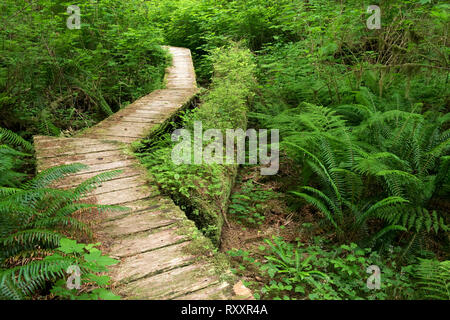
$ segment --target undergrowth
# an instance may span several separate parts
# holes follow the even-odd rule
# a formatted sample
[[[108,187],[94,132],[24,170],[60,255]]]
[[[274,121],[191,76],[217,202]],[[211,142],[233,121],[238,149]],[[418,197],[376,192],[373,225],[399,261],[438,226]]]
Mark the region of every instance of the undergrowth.
[[[247,119],[248,101],[251,97],[254,84],[253,72],[254,68],[253,59],[250,52],[234,44],[215,51],[211,58],[214,62],[214,75],[210,90],[204,95],[200,97],[201,101],[199,107],[183,115],[178,127],[182,127],[186,136],[174,138],[169,133],[162,138],[156,150],[154,142],[143,140],[135,147],[142,162],[155,178],[162,190],[171,195],[177,204],[188,213],[189,217],[196,222],[200,230],[213,241],[214,245],[219,245],[222,225],[226,219],[226,210],[230,191],[233,185],[237,166],[215,163],[207,164],[203,161],[197,165],[194,160],[194,153],[190,147],[194,142],[194,124],[202,123],[201,140],[208,129],[218,129],[224,133],[226,129],[246,128]],[[182,158],[180,163],[174,163],[173,149],[180,142],[188,145],[188,149]],[[217,145],[217,154],[223,154],[224,145]]]

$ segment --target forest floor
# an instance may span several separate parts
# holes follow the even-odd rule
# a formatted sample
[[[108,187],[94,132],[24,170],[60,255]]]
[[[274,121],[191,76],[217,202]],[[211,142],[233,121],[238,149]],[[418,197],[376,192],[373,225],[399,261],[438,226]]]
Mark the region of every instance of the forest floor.
[[[278,176],[260,176],[260,166],[242,166],[238,172],[237,181],[232,191],[231,209],[228,215],[228,225],[223,225],[220,250],[229,254],[234,272],[240,276],[251,289],[257,291],[271,280],[256,266],[243,260],[241,255],[234,256],[233,251],[243,252],[257,262],[267,262],[265,254],[261,249],[268,246],[265,240],[275,237],[283,238],[287,242],[297,242],[308,243],[314,236],[323,235],[323,231],[318,224],[317,213],[313,207],[307,204],[294,210],[289,207],[289,199],[284,192],[293,184],[289,178],[294,170],[299,170],[292,162],[284,158],[280,164],[280,171]],[[261,215],[259,223],[251,223],[237,213],[232,213],[234,195],[243,195],[254,196],[254,192],[264,192],[272,196],[262,199],[257,203],[249,204],[248,210],[259,208]],[[248,217],[252,215],[244,211],[243,216]],[[249,182],[255,190],[249,190],[248,185]]]

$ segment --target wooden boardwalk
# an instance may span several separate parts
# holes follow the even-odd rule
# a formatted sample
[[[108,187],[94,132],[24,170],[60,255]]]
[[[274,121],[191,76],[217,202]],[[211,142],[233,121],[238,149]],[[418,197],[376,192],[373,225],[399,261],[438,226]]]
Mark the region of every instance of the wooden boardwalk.
[[[166,73],[166,88],[155,91],[141,98],[95,126],[82,132],[73,138],[59,138],[39,136],[34,137],[38,171],[57,165],[79,163],[89,165],[88,169],[66,178],[59,183],[57,187],[64,188],[74,186],[88,178],[100,173],[118,169],[122,170],[121,175],[103,184],[91,194],[88,200],[92,203],[127,206],[131,211],[109,213],[96,225],[94,231],[110,255],[120,260],[119,264],[113,267],[110,274],[114,284],[114,291],[127,299],[218,299],[250,298],[246,296],[236,297],[235,293],[243,291],[220,278],[225,273],[204,254],[192,248],[199,240],[198,236],[194,241],[192,235],[196,230],[195,226],[169,197],[161,196],[156,185],[145,169],[141,168],[137,159],[126,151],[129,143],[144,138],[153,126],[163,122],[187,102],[197,91],[194,69],[189,49],[168,47],[173,57],[173,63]]]

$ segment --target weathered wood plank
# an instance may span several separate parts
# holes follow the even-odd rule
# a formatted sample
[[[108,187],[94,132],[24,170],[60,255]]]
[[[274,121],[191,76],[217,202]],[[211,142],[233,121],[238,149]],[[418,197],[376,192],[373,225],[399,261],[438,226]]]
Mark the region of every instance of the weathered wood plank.
[[[170,225],[178,221],[172,218],[168,218],[162,211],[156,212],[142,212],[126,216],[122,218],[111,221],[105,222],[101,224],[102,231],[98,232],[106,233],[114,237],[118,237],[130,234],[147,231],[158,228]]]
[[[205,288],[218,282],[217,276],[215,276],[213,271],[214,267],[210,265],[205,265],[198,263],[176,269],[129,283],[125,286],[118,288],[118,292],[124,295],[129,299],[150,299],[163,300],[172,299]]]

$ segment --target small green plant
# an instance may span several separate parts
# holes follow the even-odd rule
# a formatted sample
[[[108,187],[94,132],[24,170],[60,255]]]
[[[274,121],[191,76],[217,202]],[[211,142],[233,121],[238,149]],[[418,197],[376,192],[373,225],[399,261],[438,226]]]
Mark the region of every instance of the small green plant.
[[[63,278],[57,281],[51,290],[51,293],[60,298],[74,300],[119,300],[121,297],[114,294],[106,288],[110,283],[110,277],[104,274],[98,276],[98,273],[104,273],[108,271],[107,267],[118,263],[119,261],[103,254],[98,248],[94,248],[101,243],[91,244],[79,244],[74,240],[63,238],[60,242],[60,246],[53,255],[46,257],[44,260],[55,264],[55,272],[60,274],[65,271],[71,266],[77,266],[80,271],[80,289],[69,289],[67,286],[68,279]]]
[[[261,270],[267,273],[270,278],[269,285],[265,285],[261,291],[266,294],[275,295],[275,299],[280,299],[279,293],[290,292],[305,294],[305,286],[311,286],[315,287],[319,286],[323,283],[330,281],[329,277],[324,273],[314,268],[310,261],[315,258],[315,255],[303,256],[299,250],[295,250],[292,244],[284,242],[279,238],[274,237],[273,242],[269,240],[265,240],[271,254],[266,256],[267,262],[261,266]],[[287,299],[288,295],[283,295],[283,299]]]

